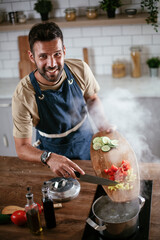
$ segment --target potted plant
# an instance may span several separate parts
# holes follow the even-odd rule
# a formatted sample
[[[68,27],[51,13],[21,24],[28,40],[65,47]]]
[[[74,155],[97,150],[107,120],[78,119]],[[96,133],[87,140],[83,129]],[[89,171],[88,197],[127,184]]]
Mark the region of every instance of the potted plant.
[[[148,13],[148,15],[146,19],[147,24],[151,24],[154,28],[155,31],[158,32],[158,27],[157,18],[159,11],[159,9],[157,5],[160,0],[141,0],[140,5],[141,3],[141,7],[143,11],[146,9]]]
[[[120,8],[118,7],[122,6],[121,0],[104,0],[100,1],[100,8],[107,12],[108,17],[110,18],[114,18],[115,16],[115,12],[116,8]]]
[[[38,0],[34,5],[34,10],[35,10],[39,13],[40,13],[42,21],[44,21],[48,20],[48,15],[49,13],[52,9],[52,4],[50,0]]]
[[[158,69],[160,66],[160,58],[158,57],[151,57],[153,58],[149,58],[146,62],[150,70],[150,76],[153,77],[157,77],[158,75]]]

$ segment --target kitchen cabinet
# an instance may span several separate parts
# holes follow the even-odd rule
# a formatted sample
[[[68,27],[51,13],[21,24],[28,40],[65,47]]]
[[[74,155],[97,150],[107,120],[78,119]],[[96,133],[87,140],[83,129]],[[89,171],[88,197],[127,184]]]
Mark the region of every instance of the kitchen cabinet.
[[[13,132],[12,114],[11,105],[11,99],[0,99],[0,109],[1,113],[0,124],[0,155],[7,156],[17,156],[15,149],[14,141],[12,132]]]
[[[56,18],[49,19],[49,23],[51,21],[53,21],[58,24],[60,28],[64,28],[81,27],[103,26],[118,25],[122,25],[141,24],[146,24],[147,13],[139,13],[134,16],[135,17],[130,18],[125,14],[119,14],[114,18],[107,18],[106,15],[102,15],[98,16],[98,18],[90,20],[85,16],[77,17],[75,21],[66,21],[66,19],[64,17]],[[8,22],[7,23],[5,22],[0,24],[0,32],[3,31],[11,31],[30,30],[33,25],[41,22],[41,20],[39,19],[34,19],[30,20],[27,20],[27,22],[23,24],[21,23],[12,24]]]
[[[0,156],[17,156],[17,154],[15,148],[14,140],[13,135],[13,129],[12,114],[11,101],[13,101],[9,98],[10,99],[0,99],[0,109],[1,113],[0,124]],[[33,127],[33,132],[32,143],[34,143],[36,138],[36,132],[34,128]]]

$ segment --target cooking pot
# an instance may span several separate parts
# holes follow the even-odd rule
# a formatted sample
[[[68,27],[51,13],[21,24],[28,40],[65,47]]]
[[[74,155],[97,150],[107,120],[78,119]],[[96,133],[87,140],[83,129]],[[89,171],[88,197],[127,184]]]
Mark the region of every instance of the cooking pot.
[[[93,221],[90,217],[85,221],[92,227],[96,230],[100,232],[102,235],[111,239],[124,239],[132,235],[137,230],[139,221],[139,213],[142,207],[144,206],[145,200],[142,196],[139,196],[138,198],[131,201],[127,202],[120,203],[114,202],[106,195],[107,196],[102,196],[97,199],[92,206],[92,210],[94,219]]]

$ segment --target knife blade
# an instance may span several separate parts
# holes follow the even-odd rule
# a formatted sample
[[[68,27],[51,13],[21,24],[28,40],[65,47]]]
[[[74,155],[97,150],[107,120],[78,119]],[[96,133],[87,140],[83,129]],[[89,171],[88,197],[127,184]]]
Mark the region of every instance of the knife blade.
[[[78,172],[75,171],[75,173],[76,177],[80,179],[82,181],[96,184],[101,185],[114,186],[118,184],[118,182],[103,178],[99,177],[86,174],[83,175]]]

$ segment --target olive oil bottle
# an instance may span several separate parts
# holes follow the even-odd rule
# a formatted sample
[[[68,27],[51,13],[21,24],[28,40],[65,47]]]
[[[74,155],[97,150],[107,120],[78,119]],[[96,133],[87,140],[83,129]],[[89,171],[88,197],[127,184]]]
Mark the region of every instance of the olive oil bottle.
[[[39,213],[38,206],[35,202],[34,204],[33,198],[33,194],[30,192],[30,188],[28,186],[27,191],[26,197],[27,199],[27,204],[25,206],[26,215],[27,219],[27,223],[30,230],[33,234],[39,235],[43,230],[41,226],[40,217]]]

